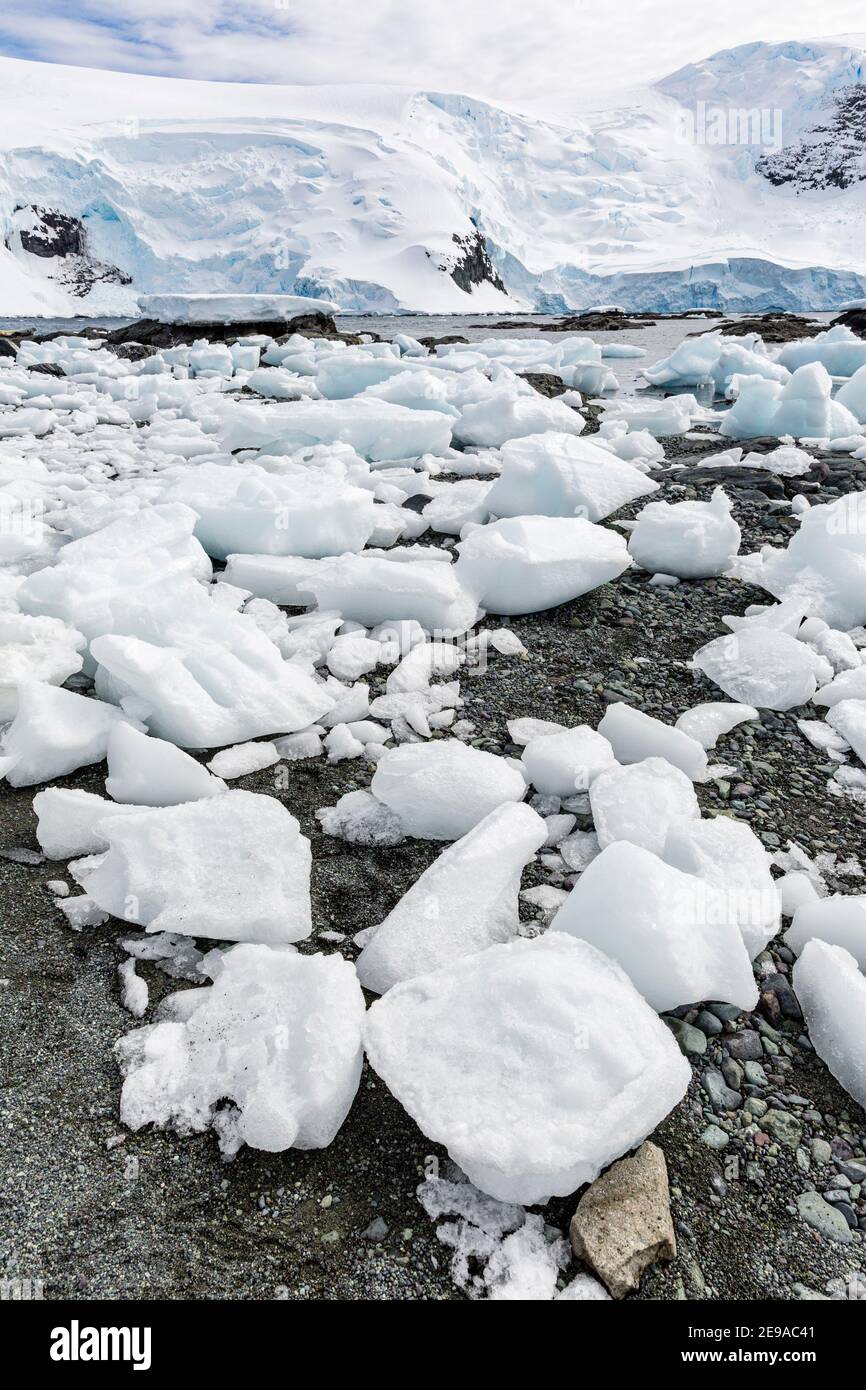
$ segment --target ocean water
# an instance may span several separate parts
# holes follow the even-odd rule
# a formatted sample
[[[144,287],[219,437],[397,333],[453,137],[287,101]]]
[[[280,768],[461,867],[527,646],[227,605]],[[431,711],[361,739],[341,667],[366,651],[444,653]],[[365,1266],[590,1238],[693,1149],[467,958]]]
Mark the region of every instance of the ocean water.
[[[383,315],[336,315],[339,327],[348,332],[370,332],[389,339],[403,332],[415,338],[459,334],[474,343],[492,337],[545,337],[555,341],[563,336],[549,327],[562,316],[514,314],[514,323],[532,327],[493,327],[506,321],[502,315],[429,315],[408,313]],[[587,335],[600,344],[611,341],[636,345],[646,350],[644,358],[606,359],[619,381],[621,394],[633,394],[638,387],[640,368],[668,355],[688,335],[711,331],[722,319],[662,318],[643,328],[609,332],[594,332]],[[32,330],[35,334],[58,331],[74,334],[87,327],[115,328],[134,321],[130,319],[86,318],[64,319],[0,318],[0,331]],[[816,312],[810,316],[820,322],[829,323],[836,313]]]

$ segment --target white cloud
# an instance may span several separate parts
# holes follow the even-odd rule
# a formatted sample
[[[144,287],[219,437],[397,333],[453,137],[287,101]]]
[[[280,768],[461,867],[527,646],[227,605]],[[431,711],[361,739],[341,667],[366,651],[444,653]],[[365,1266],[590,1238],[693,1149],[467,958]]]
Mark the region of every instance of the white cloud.
[[[565,106],[595,90],[662,76],[685,63],[743,42],[816,37],[822,33],[855,30],[862,25],[862,0],[727,0],[719,6],[696,5],[693,0],[621,0],[616,4],[582,0],[317,0],[246,0],[242,5],[221,0],[42,0],[37,14],[30,0],[5,0],[0,23],[0,51],[55,62],[186,77],[255,82],[376,82],[470,92],[504,102]]]

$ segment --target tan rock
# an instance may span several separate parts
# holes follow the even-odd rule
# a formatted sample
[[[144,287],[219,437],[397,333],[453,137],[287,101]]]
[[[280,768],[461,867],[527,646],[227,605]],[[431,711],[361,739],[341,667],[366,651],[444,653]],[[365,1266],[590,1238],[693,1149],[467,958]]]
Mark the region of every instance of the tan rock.
[[[650,1265],[660,1260],[670,1260],[676,1257],[676,1242],[669,1204],[669,1186],[663,1150],[646,1141],[636,1153],[615,1163],[591,1185],[581,1198],[570,1224],[570,1237],[575,1254],[595,1270],[614,1298],[621,1298],[638,1287],[642,1273]]]

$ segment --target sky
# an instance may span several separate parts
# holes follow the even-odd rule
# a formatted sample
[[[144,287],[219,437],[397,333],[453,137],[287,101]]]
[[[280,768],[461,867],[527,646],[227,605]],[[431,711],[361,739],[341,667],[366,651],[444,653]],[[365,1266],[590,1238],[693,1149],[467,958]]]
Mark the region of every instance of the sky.
[[[863,0],[727,0],[721,5],[699,0],[451,0],[159,0],[1,0],[0,54],[46,62],[182,77],[265,83],[371,82],[465,92],[501,101],[550,102],[657,78],[721,49],[748,42],[825,37],[866,29]]]

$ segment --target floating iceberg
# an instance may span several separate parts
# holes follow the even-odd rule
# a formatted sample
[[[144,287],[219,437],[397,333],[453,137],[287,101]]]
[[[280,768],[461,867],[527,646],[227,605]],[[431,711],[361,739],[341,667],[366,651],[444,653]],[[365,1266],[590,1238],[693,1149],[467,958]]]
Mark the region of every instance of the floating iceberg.
[[[756,376],[739,377],[739,390],[734,406],[723,416],[719,434],[734,439],[744,439],[765,436],[832,439],[860,433],[857,418],[843,405],[832,399],[832,381],[825,368],[818,360],[798,368],[784,385]]]

